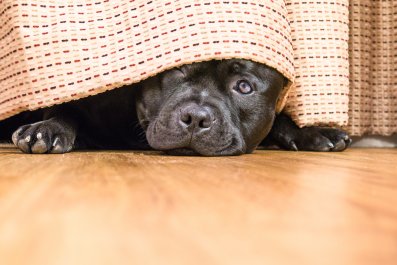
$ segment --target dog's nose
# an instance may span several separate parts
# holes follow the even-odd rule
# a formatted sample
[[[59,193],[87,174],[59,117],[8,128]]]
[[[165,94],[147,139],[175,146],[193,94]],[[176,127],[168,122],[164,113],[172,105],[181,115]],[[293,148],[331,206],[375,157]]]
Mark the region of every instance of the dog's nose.
[[[180,118],[180,122],[183,127],[190,129],[197,129],[202,130],[210,128],[213,122],[212,115],[209,109],[196,105],[190,105],[181,109]]]

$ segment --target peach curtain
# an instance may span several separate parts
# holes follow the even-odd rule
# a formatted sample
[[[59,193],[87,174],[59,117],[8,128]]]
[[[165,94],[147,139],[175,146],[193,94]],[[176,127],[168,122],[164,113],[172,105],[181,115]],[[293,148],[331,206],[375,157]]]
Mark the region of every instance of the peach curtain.
[[[299,126],[326,125],[346,126],[348,121],[349,68],[348,51],[348,0],[335,0],[331,1],[325,0],[312,1],[292,0],[286,0],[291,29],[291,34],[294,52],[294,58],[296,78],[288,97],[286,110]]]
[[[349,44],[350,64],[350,90],[349,119],[348,130],[354,135],[370,134],[389,135],[397,132],[397,0],[351,0],[349,8],[350,32]]]
[[[54,0],[50,1],[0,0],[0,120],[23,111],[49,106],[92,95],[127,84],[136,82],[174,66],[197,61],[236,57],[250,59],[267,64],[279,70],[294,84],[290,90],[285,109],[299,126],[330,125],[345,127],[352,135],[373,134],[389,135],[397,132],[397,0],[320,0],[316,1],[288,0],[260,1],[176,0],[169,1],[129,0],[112,1],[108,0]],[[286,97],[282,97],[279,106],[283,106]]]

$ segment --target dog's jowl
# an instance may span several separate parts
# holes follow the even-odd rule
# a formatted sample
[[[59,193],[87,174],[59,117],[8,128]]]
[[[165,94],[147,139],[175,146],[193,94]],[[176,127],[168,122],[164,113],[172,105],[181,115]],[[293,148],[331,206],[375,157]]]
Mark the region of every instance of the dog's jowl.
[[[12,136],[13,143],[25,153],[64,153],[76,149],[149,149],[162,150],[170,154],[179,154],[184,155],[197,154],[209,156],[236,155],[252,152],[264,140],[263,144],[294,150],[329,151],[342,151],[349,145],[350,139],[346,133],[338,129],[313,127],[300,129],[284,114],[276,115],[275,110],[279,95],[288,80],[275,70],[264,65],[246,60],[230,59],[231,60],[201,62],[172,69],[133,86],[127,86],[95,96],[45,109],[41,119],[34,123],[19,127]]]

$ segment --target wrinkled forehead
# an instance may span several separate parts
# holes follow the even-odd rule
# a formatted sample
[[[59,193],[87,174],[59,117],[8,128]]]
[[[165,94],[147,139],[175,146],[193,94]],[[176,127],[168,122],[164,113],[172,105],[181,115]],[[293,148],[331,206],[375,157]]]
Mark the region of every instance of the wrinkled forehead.
[[[225,77],[225,75],[236,73],[249,72],[255,74],[256,70],[255,63],[247,60],[235,59],[227,59],[229,60],[215,61],[210,61],[190,64],[184,65],[180,67],[185,73],[191,77],[210,76],[220,78]]]
[[[254,63],[252,61],[239,59],[228,59],[230,60],[225,60],[219,61],[217,68],[218,68],[218,71],[223,72],[227,72],[244,71],[249,71],[255,69],[254,67]]]
[[[264,71],[267,72],[271,71],[270,68],[265,65],[253,62],[248,60],[236,59],[229,59],[231,60],[226,60],[220,61],[217,67],[218,71],[218,75],[222,76],[230,74],[250,74],[254,75],[258,77],[263,77]]]
[[[213,76],[216,74],[216,70],[217,66],[220,63],[217,61],[205,61],[207,62],[202,62],[184,65],[179,68],[184,70],[182,71],[191,78],[198,78],[206,76]]]

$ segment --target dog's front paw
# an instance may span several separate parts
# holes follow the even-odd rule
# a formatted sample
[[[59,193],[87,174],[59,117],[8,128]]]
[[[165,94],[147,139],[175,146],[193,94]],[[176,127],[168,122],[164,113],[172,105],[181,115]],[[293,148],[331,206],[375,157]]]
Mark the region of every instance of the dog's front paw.
[[[352,141],[348,134],[341,130],[332,128],[318,127],[307,127],[294,131],[293,133],[282,135],[283,141],[282,141],[286,148],[297,151],[320,151],[324,152],[331,151],[343,151],[350,145]]]
[[[74,131],[63,124],[53,119],[22,126],[13,133],[12,138],[13,143],[21,150],[25,153],[43,154],[44,153],[65,153],[72,150],[75,139],[75,135]]]

